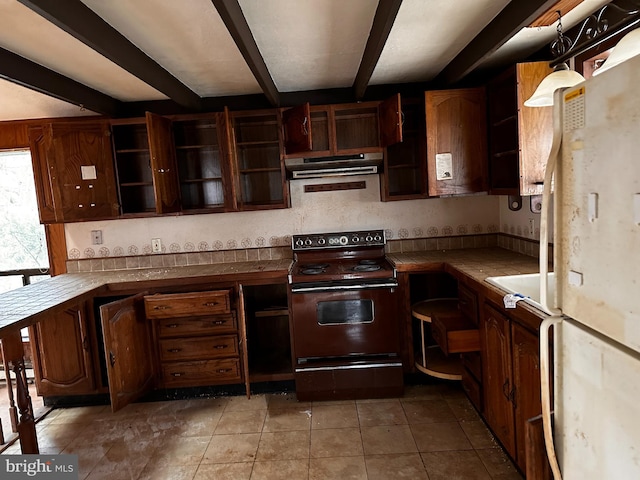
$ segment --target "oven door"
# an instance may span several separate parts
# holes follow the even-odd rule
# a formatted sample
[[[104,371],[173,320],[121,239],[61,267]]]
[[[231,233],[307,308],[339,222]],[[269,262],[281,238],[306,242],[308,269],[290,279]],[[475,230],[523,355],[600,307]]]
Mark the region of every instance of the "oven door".
[[[397,282],[394,278],[373,286],[354,288],[353,284],[342,284],[342,288],[336,288],[334,281],[330,284],[318,284],[315,290],[310,283],[304,288],[291,287],[291,307],[295,357],[299,366],[310,361],[383,355],[399,355],[399,331],[400,327],[398,303]]]

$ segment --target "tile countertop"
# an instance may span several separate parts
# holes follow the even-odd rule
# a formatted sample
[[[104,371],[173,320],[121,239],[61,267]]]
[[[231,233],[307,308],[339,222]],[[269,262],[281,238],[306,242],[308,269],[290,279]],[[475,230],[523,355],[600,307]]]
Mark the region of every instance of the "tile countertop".
[[[38,320],[37,316],[66,303],[75,302],[79,297],[92,294],[109,285],[172,279],[177,278],[193,278],[214,276],[237,275],[267,272],[278,272],[287,275],[292,259],[281,259],[266,261],[242,262],[187,266],[99,272],[64,274],[0,294],[0,339],[3,332],[14,331],[34,323]]]
[[[4,293],[0,294],[0,338],[4,331],[14,331],[34,323],[38,320],[37,316],[66,303],[71,304],[84,295],[88,296],[109,285],[166,280],[177,278],[193,278],[213,276],[237,275],[267,272],[278,272],[287,275],[292,259],[226,263],[216,264],[83,273],[64,274]],[[490,288],[497,289],[484,281],[485,277],[538,272],[538,259],[500,248],[490,248],[428,251],[401,253],[388,253],[387,257],[400,273],[433,269],[446,264]]]

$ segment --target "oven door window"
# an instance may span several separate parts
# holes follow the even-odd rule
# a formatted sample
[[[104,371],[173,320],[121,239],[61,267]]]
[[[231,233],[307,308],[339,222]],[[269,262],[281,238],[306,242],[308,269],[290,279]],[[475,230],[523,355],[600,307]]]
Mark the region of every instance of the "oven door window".
[[[355,324],[372,323],[374,319],[374,308],[373,301],[369,299],[359,299],[355,300],[322,301],[317,303],[317,323],[320,325],[334,325]]]

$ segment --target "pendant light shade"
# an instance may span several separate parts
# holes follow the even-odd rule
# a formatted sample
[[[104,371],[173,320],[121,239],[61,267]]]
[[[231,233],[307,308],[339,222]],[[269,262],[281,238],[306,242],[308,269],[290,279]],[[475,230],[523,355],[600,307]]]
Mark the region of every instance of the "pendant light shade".
[[[543,79],[531,97],[523,103],[528,107],[541,107],[552,106],[554,102],[553,98],[555,90],[562,88],[568,88],[585,81],[584,77],[580,74],[572,70],[570,70],[566,63],[561,63],[556,66],[553,72]]]
[[[640,29],[635,29],[624,36],[615,47],[608,58],[604,62],[601,67],[595,70],[592,74],[595,76],[616,66],[634,56],[640,54]]]

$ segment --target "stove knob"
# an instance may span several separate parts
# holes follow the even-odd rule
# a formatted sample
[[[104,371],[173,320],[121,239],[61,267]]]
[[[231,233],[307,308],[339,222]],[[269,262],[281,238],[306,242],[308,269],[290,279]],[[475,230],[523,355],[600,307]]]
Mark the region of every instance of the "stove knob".
[[[318,244],[321,245],[325,245],[326,241],[326,239],[324,238],[319,238],[318,240]]]
[[[367,235],[366,237],[366,241],[369,242],[370,242],[374,239],[373,238],[371,235]]]
[[[351,240],[354,244],[358,243],[360,240],[361,239],[357,236],[353,236]]]
[[[312,244],[312,240],[308,238],[304,242],[306,246],[311,246]]]
[[[295,246],[301,247],[305,244],[304,243],[302,239],[298,239],[295,244],[297,245]]]
[[[375,241],[378,242],[382,240],[382,238],[380,234],[376,234],[374,238]]]
[[[347,236],[344,236],[344,235],[340,237],[339,240],[340,245],[347,245],[349,240],[348,240]]]

